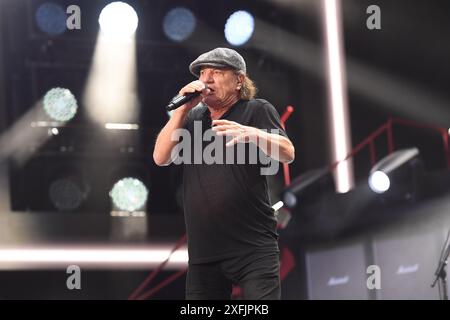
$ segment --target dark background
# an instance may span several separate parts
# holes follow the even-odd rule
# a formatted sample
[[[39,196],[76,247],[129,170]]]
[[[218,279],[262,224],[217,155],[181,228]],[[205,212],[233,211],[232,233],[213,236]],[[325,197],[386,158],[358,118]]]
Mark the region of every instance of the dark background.
[[[166,219],[176,221],[177,228],[168,227],[157,234],[147,234],[141,241],[148,242],[165,237],[174,241],[182,232],[182,215],[177,194],[180,184],[180,168],[173,166],[161,168],[154,164],[151,156],[156,136],[168,119],[164,106],[182,86],[195,79],[188,71],[188,64],[202,53],[218,46],[229,46],[223,36],[223,26],[229,14],[239,9],[248,10],[258,19],[252,39],[237,50],[245,57],[249,73],[259,88],[259,97],[269,100],[281,115],[289,104],[296,108],[286,125],[288,134],[296,147],[296,159],[290,166],[291,177],[295,177],[308,170],[330,164],[327,122],[327,99],[322,18],[320,3],[316,0],[252,1],[129,1],[138,13],[137,47],[138,93],[141,105],[138,131],[113,136],[87,119],[81,99],[91,62],[98,29],[98,14],[108,1],[53,1],[65,7],[71,4],[79,5],[82,13],[81,30],[67,30],[61,35],[51,36],[39,31],[33,14],[43,0],[0,0],[0,134],[5,134],[52,87],[67,87],[78,98],[79,110],[76,116],[61,132],[36,151],[26,163],[20,165],[8,161],[9,211],[2,212],[3,228],[27,220],[34,221],[40,231],[33,241],[109,241],[110,205],[108,194],[115,173],[125,165],[141,172],[149,190],[146,223],[166,226]],[[352,145],[356,145],[391,117],[399,117],[446,128],[450,127],[450,96],[448,88],[450,81],[450,21],[448,17],[450,3],[444,0],[426,1],[388,1],[342,0],[342,8]],[[138,284],[146,272],[93,271],[89,276],[97,289],[73,296],[57,286],[50,286],[45,290],[24,290],[14,284],[21,281],[33,287],[33,279],[66,277],[63,271],[24,273],[17,271],[3,271],[0,298],[125,298],[129,290]],[[60,167],[80,168],[92,187],[92,193],[79,209],[71,212],[58,213],[48,198],[48,187]],[[418,146],[427,170],[435,172],[446,168],[441,136],[433,130],[396,126],[394,131],[396,148]],[[307,246],[325,238],[346,236],[347,228],[356,234],[364,232],[364,227],[350,219],[344,229],[324,230],[321,222],[281,232],[281,243],[300,246],[295,251],[301,267]],[[196,30],[187,42],[175,43],[166,38],[161,27],[165,12],[178,4],[192,9],[198,20]],[[369,151],[365,149],[354,158],[356,182],[364,184],[370,169]],[[381,8],[381,30],[368,30],[366,8],[373,3]],[[285,293],[287,298],[306,298],[304,270],[300,267],[294,279],[300,291]],[[183,280],[178,280],[168,292],[162,292],[159,298],[183,298]],[[277,199],[282,189],[282,172],[272,180],[272,198]],[[385,135],[375,142],[378,159],[387,154]],[[272,25],[272,35],[258,33],[259,21]],[[104,287],[112,279],[124,281],[109,290]],[[1,239],[5,244],[26,241],[5,236]],[[61,146],[73,146],[73,152],[61,152]],[[133,153],[121,153],[121,147],[133,147]],[[379,223],[389,223],[389,215],[380,215],[384,218]],[[333,220],[325,215],[325,223],[334,224]],[[72,225],[67,228],[66,219],[71,219]],[[86,223],[87,219],[94,219],[96,223]],[[343,203],[340,210],[347,212]]]

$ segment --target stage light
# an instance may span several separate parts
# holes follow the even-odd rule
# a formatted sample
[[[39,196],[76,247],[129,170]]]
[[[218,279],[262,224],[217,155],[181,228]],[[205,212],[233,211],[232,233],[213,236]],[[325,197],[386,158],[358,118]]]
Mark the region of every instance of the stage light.
[[[54,3],[46,2],[41,4],[36,11],[35,16],[36,23],[38,27],[41,31],[46,33],[50,35],[58,35],[63,33],[66,29],[66,22],[67,16],[65,11],[61,5]]]
[[[383,194],[398,195],[402,197],[410,197],[417,191],[420,165],[419,152],[418,148],[410,148],[396,151],[381,160],[371,169],[368,181],[370,189],[376,193]]]
[[[138,124],[128,123],[106,123],[105,126],[106,129],[115,130],[137,130],[139,129],[139,125]]]
[[[381,193],[385,192],[389,189],[390,185],[390,180],[388,176],[384,172],[380,171],[377,171],[370,175],[369,180],[369,185],[372,190],[377,193]]]
[[[60,176],[54,179],[50,184],[48,192],[50,200],[54,207],[59,210],[64,211],[72,211],[78,209],[82,204],[87,197],[90,189],[87,184],[85,180],[83,180],[80,174],[73,173],[71,174],[67,173]]]
[[[109,4],[104,7],[101,12],[98,20],[101,28],[102,34],[109,38],[118,39],[127,39],[131,37],[135,32],[137,28],[138,24],[138,17],[136,11],[128,4],[123,2],[117,1]]]
[[[109,194],[112,200],[114,205],[120,210],[132,212],[138,210],[142,210],[147,201],[148,195],[148,190],[144,183],[136,178],[130,177],[125,178],[121,179],[115,183]]]
[[[244,44],[249,40],[253,33],[254,29],[254,18],[249,12],[245,11],[237,11],[229,16],[225,25],[224,31],[226,40],[232,45],[236,46],[240,46]]]
[[[334,192],[334,181],[330,171],[327,167],[322,169],[317,169],[311,170],[296,178],[292,182],[283,192],[283,196],[282,196],[284,205],[288,208],[293,208],[300,204],[309,204],[317,200],[327,192]]]
[[[350,120],[347,94],[346,71],[343,34],[341,25],[342,17],[340,7],[340,1],[336,0],[324,0],[322,7],[323,10],[325,50],[327,77],[327,85],[329,101],[328,106],[328,129],[330,133],[330,149],[333,162],[340,161],[337,165],[334,171],[336,180],[336,191],[339,193],[345,193],[351,190],[354,186],[353,162],[351,158],[341,162],[352,150]]]
[[[152,244],[147,244],[138,248],[134,245],[127,246],[110,244],[101,246],[93,243],[84,245],[49,245],[45,246],[36,244],[31,246],[2,246],[0,249],[0,270],[10,270],[64,269],[69,265],[75,264],[83,268],[99,268],[104,270],[110,268],[116,270],[119,268],[128,268],[139,269],[156,268],[169,257],[171,257],[164,269],[170,269],[179,270],[187,268],[188,258],[187,248],[183,246],[171,254],[174,245],[172,243]]]
[[[181,42],[189,38],[193,32],[196,26],[196,19],[192,11],[186,8],[182,7],[177,7],[170,10],[166,15],[163,22],[163,29],[166,36],[170,39],[177,42]]]
[[[44,97],[43,102],[44,109],[48,116],[52,119],[58,121],[63,121],[65,122],[71,120],[75,115],[77,111],[78,106],[77,101],[72,93],[68,89],[62,88],[53,88],[46,93]]]

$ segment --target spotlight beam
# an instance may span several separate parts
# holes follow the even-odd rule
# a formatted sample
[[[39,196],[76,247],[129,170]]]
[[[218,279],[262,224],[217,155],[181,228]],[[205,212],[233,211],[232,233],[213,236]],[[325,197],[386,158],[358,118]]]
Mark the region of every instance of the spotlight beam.
[[[23,163],[32,156],[35,150],[42,146],[50,137],[48,134],[47,130],[35,130],[33,124],[36,119],[45,118],[45,113],[42,107],[42,102],[39,101],[9,129],[0,136],[0,162],[5,160],[11,158],[18,163]]]
[[[393,74],[382,72],[375,68],[350,57],[346,59],[347,81],[349,89],[365,98],[378,104],[380,108],[389,113],[397,113],[398,115],[423,122],[432,123],[442,126],[448,126],[450,119],[449,99],[435,94],[426,87],[418,86],[407,79],[401,78]],[[320,47],[296,34],[281,30],[275,25],[257,19],[255,23],[258,27],[253,36],[253,46],[299,69],[319,78],[323,78],[326,74],[323,70],[323,51]],[[284,46],[273,46],[267,39],[274,39],[278,37],[283,40]],[[427,105],[426,111],[422,106]]]

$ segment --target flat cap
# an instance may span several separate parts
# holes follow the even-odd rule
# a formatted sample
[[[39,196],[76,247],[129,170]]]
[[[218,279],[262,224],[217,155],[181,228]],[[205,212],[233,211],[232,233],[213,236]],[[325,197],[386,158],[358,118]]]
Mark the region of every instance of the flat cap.
[[[202,54],[195,60],[190,64],[189,69],[192,74],[199,77],[200,68],[203,66],[224,67],[230,67],[238,71],[242,71],[246,74],[246,64],[244,59],[239,53],[234,50],[227,48],[220,48],[220,47],[207,52]]]

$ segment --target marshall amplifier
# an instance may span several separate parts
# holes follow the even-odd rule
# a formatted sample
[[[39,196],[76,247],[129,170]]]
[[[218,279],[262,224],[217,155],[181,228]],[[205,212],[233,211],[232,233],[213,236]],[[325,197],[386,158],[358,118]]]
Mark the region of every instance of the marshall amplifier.
[[[418,233],[410,232],[409,235],[379,237],[374,240],[373,245],[374,263],[380,267],[381,273],[381,289],[375,290],[377,299],[439,299],[438,287],[431,288],[431,284],[434,278],[434,272],[437,267],[441,250],[444,240],[440,232]]]
[[[317,299],[321,300],[330,299],[369,299],[369,294],[366,283],[367,282],[366,263],[364,244],[361,243],[312,251],[306,253],[306,265],[308,288],[308,299]]]

